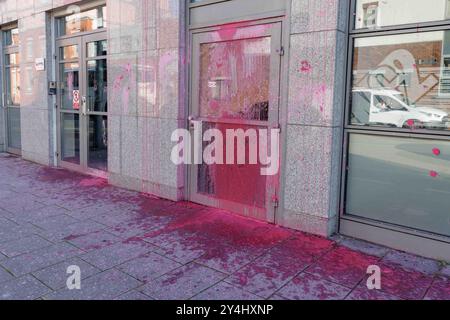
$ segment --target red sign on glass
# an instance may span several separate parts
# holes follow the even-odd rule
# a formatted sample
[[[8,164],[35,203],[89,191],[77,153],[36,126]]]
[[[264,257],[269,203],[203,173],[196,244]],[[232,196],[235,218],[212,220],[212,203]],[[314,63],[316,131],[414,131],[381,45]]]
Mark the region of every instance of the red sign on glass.
[[[73,109],[75,110],[79,110],[80,108],[80,94],[79,90],[73,90]]]

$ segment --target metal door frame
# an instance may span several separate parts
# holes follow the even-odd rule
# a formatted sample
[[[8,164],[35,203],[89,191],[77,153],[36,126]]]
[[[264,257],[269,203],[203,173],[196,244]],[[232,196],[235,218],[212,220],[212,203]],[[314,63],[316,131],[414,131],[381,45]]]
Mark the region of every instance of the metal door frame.
[[[57,104],[56,120],[57,138],[57,165],[64,168],[75,171],[87,174],[106,178],[108,172],[88,167],[88,156],[89,122],[89,115],[104,115],[108,116],[109,113],[89,111],[88,101],[83,102],[83,97],[87,97],[87,62],[93,60],[98,60],[107,59],[107,56],[102,56],[90,58],[87,57],[87,44],[96,41],[107,40],[107,32],[104,28],[98,31],[80,34],[68,37],[63,37],[56,40],[56,70],[57,92],[56,98]],[[62,98],[60,93],[61,69],[63,63],[79,62],[79,82],[81,102],[79,111],[62,109]],[[61,117],[62,114],[79,114],[79,133],[80,163],[79,165],[62,160],[62,153],[61,144],[62,146]],[[60,56],[60,48],[66,46],[75,44],[79,46],[79,55],[78,59],[68,60],[62,60]]]
[[[267,122],[261,121],[245,121],[244,124],[249,125],[255,125],[272,129],[280,129],[281,108],[281,96],[282,54],[282,40],[283,36],[282,19],[269,19],[243,23],[235,28],[247,28],[259,25],[273,25],[265,32],[260,34],[248,35],[240,38],[230,37],[226,37],[217,42],[250,39],[266,37],[271,37],[271,42],[272,49],[271,57],[270,86],[269,99],[270,97],[269,119]],[[260,218],[265,216],[265,221],[275,223],[276,217],[276,212],[279,202],[273,201],[274,197],[279,197],[280,188],[281,168],[282,164],[280,155],[280,169],[278,175],[274,176],[267,176],[266,185],[266,205],[264,209],[256,208],[252,208],[243,204],[221,199],[216,200],[211,197],[197,193],[197,165],[189,165],[187,172],[187,194],[190,201],[201,203],[205,205],[231,211],[255,218]],[[199,99],[200,47],[201,43],[212,43],[211,39],[207,36],[220,29],[216,27],[203,30],[192,31],[190,35],[191,41],[191,55],[189,97],[189,114],[194,115],[199,115]],[[215,119],[214,123],[227,123],[232,124],[237,122],[230,120],[225,120]],[[197,117],[199,121],[210,122],[205,118]],[[280,153],[282,152],[282,146],[280,145]],[[242,120],[238,122],[242,125]],[[280,134],[280,142],[282,138]]]
[[[17,23],[5,26],[0,29],[1,52],[1,56],[0,61],[2,65],[2,69],[0,73],[2,76],[2,93],[3,99],[2,108],[4,119],[3,118],[4,126],[4,140],[5,148],[6,152],[19,156],[23,155],[22,154],[22,149],[13,148],[9,144],[9,133],[10,127],[9,123],[8,118],[9,109],[18,109],[21,114],[21,105],[8,105],[7,102],[6,71],[5,62],[6,55],[11,54],[19,54],[19,59],[22,59],[19,48],[19,44],[15,45],[7,46],[5,44],[5,32],[14,29],[18,28]],[[22,87],[22,72],[21,67],[19,62],[19,68],[21,75],[19,86]],[[20,40],[20,33],[19,35],[19,42]],[[21,126],[20,129],[21,132]]]

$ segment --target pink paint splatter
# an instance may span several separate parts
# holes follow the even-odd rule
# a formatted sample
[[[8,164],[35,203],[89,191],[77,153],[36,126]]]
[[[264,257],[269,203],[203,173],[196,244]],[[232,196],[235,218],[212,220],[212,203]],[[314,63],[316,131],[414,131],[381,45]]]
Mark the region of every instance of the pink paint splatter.
[[[406,122],[407,124],[411,129],[414,128],[415,124],[415,121],[410,119],[411,120],[409,120]]]
[[[211,109],[216,110],[220,108],[219,102],[217,100],[214,100],[210,101],[209,105]]]
[[[429,177],[436,178],[440,175],[437,173],[438,172],[432,170],[433,171],[430,171],[429,175],[431,176]]]
[[[224,40],[232,38],[236,35],[237,31],[237,26],[238,28],[239,24],[234,23],[230,23],[232,24],[223,25],[218,32],[220,38]]]
[[[441,154],[441,150],[438,148],[434,148],[432,151],[434,155],[439,156]]]
[[[311,64],[306,60],[302,60],[304,61],[301,61],[300,66],[300,72],[304,73],[308,73],[311,72],[312,68]]]

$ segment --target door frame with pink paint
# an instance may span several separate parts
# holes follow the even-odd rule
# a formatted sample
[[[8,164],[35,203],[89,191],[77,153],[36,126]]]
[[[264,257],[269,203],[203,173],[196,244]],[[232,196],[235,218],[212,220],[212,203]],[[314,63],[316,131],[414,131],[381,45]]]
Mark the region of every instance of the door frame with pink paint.
[[[190,32],[191,47],[190,51],[191,57],[190,61],[189,128],[194,129],[194,123],[200,123],[205,127],[211,126],[224,132],[227,129],[237,128],[245,130],[249,128],[261,128],[270,131],[280,129],[280,89],[282,58],[282,21],[278,19],[267,19],[257,21],[229,24],[211,28],[197,30]],[[200,82],[211,76],[203,74],[204,53],[201,53],[202,46],[225,46],[248,41],[247,48],[255,42],[255,46],[265,46],[269,51],[265,67],[267,77],[259,80],[255,87],[261,86],[266,88],[262,94],[267,100],[267,110],[261,118],[252,118],[238,119],[231,117],[205,114],[203,110],[205,102],[210,100],[200,98],[205,86]],[[280,174],[262,177],[258,175],[255,166],[243,166],[244,172],[236,165],[218,165],[209,166],[204,165],[190,165],[187,174],[188,200],[212,207],[231,211],[246,216],[274,223],[277,209],[279,204],[279,182]],[[205,167],[214,172],[213,178],[208,174],[212,181],[206,182]],[[209,191],[205,191],[201,186],[208,184]],[[234,172],[237,176],[242,173],[241,177],[234,177]],[[246,179],[250,181],[241,181]]]

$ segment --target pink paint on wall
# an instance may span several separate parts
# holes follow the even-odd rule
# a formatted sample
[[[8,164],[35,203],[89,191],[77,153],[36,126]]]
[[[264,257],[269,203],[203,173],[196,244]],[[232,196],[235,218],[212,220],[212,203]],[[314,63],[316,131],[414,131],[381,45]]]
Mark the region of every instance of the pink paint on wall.
[[[304,73],[308,73],[312,71],[312,67],[310,63],[308,62],[310,61],[304,60],[302,62],[301,60],[300,67],[300,72]]]

